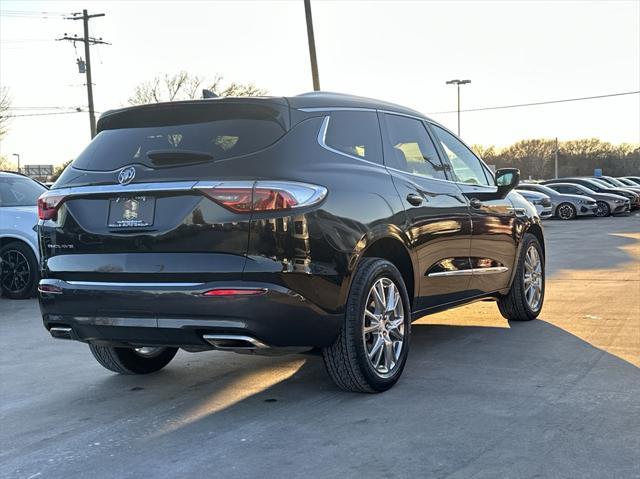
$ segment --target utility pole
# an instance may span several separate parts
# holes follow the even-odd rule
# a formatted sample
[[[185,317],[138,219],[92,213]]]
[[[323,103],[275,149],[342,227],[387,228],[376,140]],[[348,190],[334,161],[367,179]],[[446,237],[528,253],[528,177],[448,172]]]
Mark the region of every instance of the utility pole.
[[[556,136],[555,141],[555,173],[554,178],[558,179],[558,139]]]
[[[310,0],[304,0],[305,11],[307,31],[310,57],[313,83],[313,91],[320,91],[320,86],[318,68],[316,53],[314,33]]]
[[[90,45],[101,44],[110,45],[110,43],[104,42],[101,38],[97,39],[89,36],[89,20],[93,18],[106,16],[104,13],[89,15],[85,8],[81,13],[73,13],[71,17],[64,17],[70,20],[82,20],[84,36],[80,37],[75,36],[71,37],[65,33],[63,37],[57,40],[65,40],[74,42],[80,42],[84,43],[86,67],[85,69],[88,100],[91,138],[95,137],[96,133],[96,125],[94,104],[93,97],[93,89],[90,54]],[[78,66],[82,69],[80,60],[78,60]]]
[[[463,80],[453,79],[455,80],[446,81],[446,84],[453,84],[457,85],[457,119],[458,127],[457,131],[459,137],[460,135],[460,114],[461,110],[460,93],[460,85],[468,84],[471,83],[471,80]]]

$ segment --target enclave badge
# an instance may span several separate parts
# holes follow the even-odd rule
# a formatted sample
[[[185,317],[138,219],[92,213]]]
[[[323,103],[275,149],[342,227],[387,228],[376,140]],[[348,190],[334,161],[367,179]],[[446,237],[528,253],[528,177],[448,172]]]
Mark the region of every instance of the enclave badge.
[[[118,182],[123,185],[129,184],[135,177],[136,173],[136,169],[132,166],[131,166],[123,168],[119,173],[118,176]]]

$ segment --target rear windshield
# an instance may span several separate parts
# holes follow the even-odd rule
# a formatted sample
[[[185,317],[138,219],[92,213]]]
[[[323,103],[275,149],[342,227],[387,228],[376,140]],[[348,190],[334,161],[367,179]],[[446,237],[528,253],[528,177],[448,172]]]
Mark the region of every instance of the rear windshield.
[[[37,203],[37,198],[47,189],[32,179],[19,177],[0,177],[0,207],[21,206],[35,206]]]
[[[174,164],[179,165],[181,161],[189,162],[189,152],[206,153],[212,161],[248,154],[267,147],[279,139],[286,131],[285,112],[279,105],[235,104],[193,104],[148,108],[127,111],[102,120],[99,124],[101,131],[73,163],[74,168],[84,170],[112,171],[134,163],[143,164],[152,168],[159,166],[146,154],[160,151],[166,156],[176,152]]]

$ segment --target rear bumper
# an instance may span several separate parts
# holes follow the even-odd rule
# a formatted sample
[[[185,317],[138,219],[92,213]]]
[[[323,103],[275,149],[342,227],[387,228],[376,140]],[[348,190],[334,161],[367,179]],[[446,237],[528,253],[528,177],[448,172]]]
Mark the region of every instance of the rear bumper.
[[[152,346],[156,345],[206,349],[212,346],[202,337],[206,335],[235,335],[251,337],[270,347],[320,347],[330,345],[337,335],[341,325],[341,315],[328,313],[299,294],[287,288],[269,283],[237,281],[199,283],[118,283],[67,281],[56,279],[42,279],[39,285],[55,292],[40,292],[39,296],[44,325],[49,331],[53,328],[71,328],[67,336],[79,341],[122,346]],[[203,296],[204,292],[217,288],[263,288],[265,293],[252,296],[227,296],[219,297]]]

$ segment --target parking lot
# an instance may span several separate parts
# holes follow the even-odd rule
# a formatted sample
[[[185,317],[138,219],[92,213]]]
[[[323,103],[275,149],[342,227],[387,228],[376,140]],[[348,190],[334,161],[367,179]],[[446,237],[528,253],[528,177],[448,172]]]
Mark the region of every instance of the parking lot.
[[[341,393],[325,374],[321,357],[314,354],[266,357],[217,352],[194,354],[181,352],[165,370],[150,376],[126,377],[109,373],[96,363],[84,344],[53,340],[42,327],[36,301],[0,300],[1,476],[14,478],[131,477],[488,477],[640,477],[640,215],[629,217],[546,222],[548,283],[546,302],[539,321],[508,325],[493,303],[478,303],[414,322],[410,357],[404,375],[395,388],[377,396]]]

